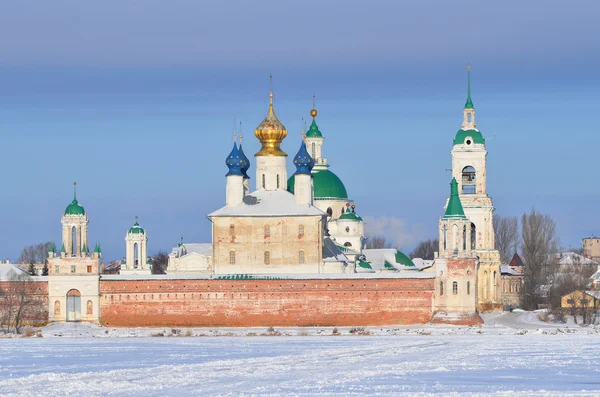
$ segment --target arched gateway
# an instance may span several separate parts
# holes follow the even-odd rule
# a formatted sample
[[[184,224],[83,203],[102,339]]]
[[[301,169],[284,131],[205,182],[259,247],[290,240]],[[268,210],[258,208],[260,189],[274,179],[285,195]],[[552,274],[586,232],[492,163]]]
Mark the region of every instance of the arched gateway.
[[[67,302],[67,312],[66,321],[81,321],[81,293],[76,289],[72,289],[67,292],[66,300]]]

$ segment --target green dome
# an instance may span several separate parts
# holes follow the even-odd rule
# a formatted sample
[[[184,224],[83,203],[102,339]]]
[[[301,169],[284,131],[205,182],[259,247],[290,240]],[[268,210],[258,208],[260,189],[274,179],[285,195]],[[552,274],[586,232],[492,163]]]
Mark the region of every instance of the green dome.
[[[314,195],[314,200],[325,200],[329,199],[338,200],[347,200],[348,198],[347,192],[344,185],[337,175],[327,169],[323,170],[313,170],[312,177],[313,177]],[[288,179],[288,191],[294,194],[294,186],[295,180],[293,176]]]
[[[84,215],[85,213],[84,207],[81,206],[76,199],[74,199],[71,204],[68,205],[65,210],[65,215]]]
[[[454,145],[465,144],[465,140],[467,137],[471,137],[474,144],[485,144],[485,140],[481,132],[477,130],[467,130],[459,129],[454,140]]]
[[[306,133],[306,137],[313,138],[321,138],[322,136],[322,134],[318,128],[318,127],[314,119],[313,120],[307,132]]]
[[[131,228],[130,227],[129,233],[136,234],[142,234],[144,233],[144,229],[140,227],[137,221],[136,222]]]

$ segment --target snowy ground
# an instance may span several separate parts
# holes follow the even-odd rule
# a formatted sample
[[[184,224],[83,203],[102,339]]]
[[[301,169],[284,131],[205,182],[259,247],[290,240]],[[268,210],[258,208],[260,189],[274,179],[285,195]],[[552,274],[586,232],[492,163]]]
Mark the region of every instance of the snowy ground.
[[[426,396],[433,395],[470,396],[600,396],[600,329],[567,327],[541,323],[534,313],[506,313],[486,316],[486,325],[481,328],[438,326],[365,328],[372,336],[349,335],[350,328],[338,328],[342,336],[331,336],[331,328],[276,329],[282,336],[207,336],[212,335],[244,335],[265,333],[266,329],[193,329],[189,333],[205,337],[153,337],[143,336],[171,330],[109,329],[81,324],[57,324],[44,328],[44,338],[0,339],[0,396],[114,396],[271,395],[329,396],[334,395]]]

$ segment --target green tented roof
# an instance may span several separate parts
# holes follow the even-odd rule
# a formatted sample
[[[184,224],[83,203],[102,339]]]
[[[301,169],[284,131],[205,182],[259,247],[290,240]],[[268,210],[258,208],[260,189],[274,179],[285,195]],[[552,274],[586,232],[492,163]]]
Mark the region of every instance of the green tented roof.
[[[307,132],[306,133],[306,137],[313,138],[321,138],[322,136],[322,134],[318,128],[318,127],[314,118]]]
[[[345,187],[340,178],[328,169],[317,170],[313,169],[312,178],[313,176],[314,196],[314,200],[324,200],[328,199],[341,200],[345,200],[349,198]],[[295,184],[294,175],[288,179],[288,191],[294,194],[294,182]]]
[[[450,184],[450,196],[447,208],[445,214],[443,218],[446,219],[454,218],[455,219],[466,219],[462,205],[460,199],[458,192],[458,184],[455,178],[453,178]]]

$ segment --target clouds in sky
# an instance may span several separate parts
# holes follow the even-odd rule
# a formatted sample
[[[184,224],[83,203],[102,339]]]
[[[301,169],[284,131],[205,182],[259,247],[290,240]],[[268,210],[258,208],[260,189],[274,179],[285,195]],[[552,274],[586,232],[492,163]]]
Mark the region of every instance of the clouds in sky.
[[[600,32],[596,17],[600,12],[600,3],[593,1],[569,2],[553,0],[523,2],[514,0],[499,2],[465,1],[444,2],[429,0],[414,2],[382,1],[321,1],[283,2],[274,0],[211,2],[188,0],[107,0],[96,2],[56,0],[49,2],[3,2],[0,6],[0,51],[4,65],[30,65],[139,68],[178,67],[233,68],[289,67],[304,68],[339,67],[367,67],[397,65],[423,65],[467,60],[503,64],[567,58],[571,63],[598,56],[595,41]]]

